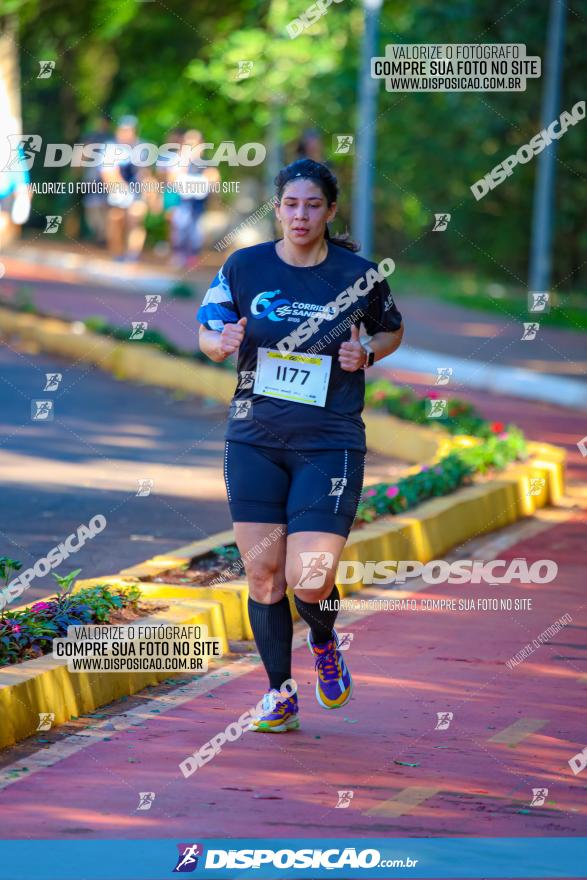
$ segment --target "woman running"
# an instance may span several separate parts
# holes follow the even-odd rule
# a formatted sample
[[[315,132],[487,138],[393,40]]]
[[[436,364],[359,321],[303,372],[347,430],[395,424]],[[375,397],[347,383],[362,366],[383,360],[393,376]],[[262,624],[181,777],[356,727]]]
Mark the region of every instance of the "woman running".
[[[403,333],[402,321],[384,276],[393,270],[393,260],[384,260],[378,265],[357,255],[358,246],[344,237],[331,238],[327,224],[335,217],[338,194],[337,179],[325,165],[303,158],[283,168],[276,179],[277,195],[275,213],[284,233],[281,239],[238,250],[228,258],[213,281],[198,312],[200,348],[214,362],[237,355],[238,380],[225,437],[224,476],[237,546],[243,559],[249,586],[248,612],[256,644],[270,682],[261,712],[251,724],[252,731],[281,733],[299,727],[298,695],[280,691],[291,676],[293,623],[285,586],[293,587],[297,611],[309,626],[308,643],[317,670],[316,699],[326,709],[342,708],[352,696],[352,679],[341,654],[335,626],[339,596],[335,581],[337,566],[356,513],[362,487],[366,446],[361,412],[364,405],[365,369],[399,347]],[[370,338],[368,344],[359,341],[360,324]]]

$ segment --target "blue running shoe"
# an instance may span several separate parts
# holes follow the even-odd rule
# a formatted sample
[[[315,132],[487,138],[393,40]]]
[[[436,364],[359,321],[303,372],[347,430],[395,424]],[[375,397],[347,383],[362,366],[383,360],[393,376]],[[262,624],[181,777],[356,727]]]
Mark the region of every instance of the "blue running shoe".
[[[300,727],[297,693],[285,700],[279,700],[280,693],[274,690],[264,695],[261,712],[251,722],[247,729],[251,731],[270,733],[283,733]]]
[[[315,665],[318,675],[316,687],[316,697],[319,704],[327,709],[332,709],[342,707],[350,700],[353,688],[351,676],[339,649],[340,643],[335,630],[333,630],[333,639],[323,644],[317,644],[313,643],[310,630],[308,634],[308,645],[315,658]]]

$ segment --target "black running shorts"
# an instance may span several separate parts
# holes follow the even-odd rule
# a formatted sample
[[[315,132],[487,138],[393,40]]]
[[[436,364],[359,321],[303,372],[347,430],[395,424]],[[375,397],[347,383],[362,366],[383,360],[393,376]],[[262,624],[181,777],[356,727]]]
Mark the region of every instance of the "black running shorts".
[[[362,451],[341,449],[300,451],[258,446],[227,440],[225,444],[224,473],[227,494],[233,522],[252,522],[286,524],[288,534],[303,531],[317,531],[337,534],[347,537],[354,520],[362,489],[365,455]]]

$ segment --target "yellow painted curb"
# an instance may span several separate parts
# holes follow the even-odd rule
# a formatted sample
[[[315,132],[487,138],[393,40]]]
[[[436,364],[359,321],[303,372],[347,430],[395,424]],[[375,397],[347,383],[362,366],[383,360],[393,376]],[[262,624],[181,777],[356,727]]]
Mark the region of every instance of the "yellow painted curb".
[[[79,334],[72,332],[73,323],[59,319],[42,317],[0,308],[0,335],[7,336],[13,335],[36,343],[40,349],[97,365],[112,372],[116,377],[186,392],[228,403],[233,397],[235,386],[235,372],[161,352],[156,347],[142,343],[119,341],[89,331]],[[473,437],[452,436],[438,427],[425,427],[367,408],[363,413],[369,449],[413,463],[430,463],[446,455],[454,446],[473,445],[481,441]],[[555,447],[544,444],[532,444],[545,450],[545,461],[552,461]],[[564,451],[556,449],[558,454],[564,456]],[[178,359],[182,366],[178,370]]]
[[[232,529],[230,529],[199,540],[183,546],[167,554],[160,554],[140,564],[126,568],[120,571],[120,575],[139,578],[153,576],[170,569],[181,566],[196,556],[203,556],[217,546],[234,542],[234,535]]]
[[[36,732],[39,726],[39,713],[54,713],[54,724],[60,724],[122,697],[136,693],[163,680],[186,673],[169,671],[91,673],[87,672],[68,672],[66,659],[59,660],[47,655],[13,666],[0,668],[0,747],[10,746]],[[208,634],[221,639],[223,653],[227,652],[228,644],[224,627],[222,606],[216,602],[188,599],[174,602],[172,608],[132,622],[132,624],[175,624],[208,626]]]
[[[415,560],[425,563],[442,557],[444,553],[470,539],[506,526],[553,502],[562,490],[564,457],[557,448],[540,443],[537,450],[542,458],[510,466],[492,482],[474,484],[442,497],[425,502],[413,510],[402,515],[384,517],[352,530],[340,558],[345,561]],[[137,584],[148,598],[170,599],[191,596],[208,597],[222,604],[229,639],[252,639],[247,607],[248,591],[246,580],[240,579],[213,586],[188,586],[140,581],[141,577],[159,576],[164,578],[166,571],[188,564],[194,557],[205,554],[218,545],[235,542],[233,532],[228,530],[176,549],[173,553],[159,556],[112,576],[76,581],[76,590],[99,583],[116,584]],[[340,595],[344,597],[363,588],[362,583],[349,585],[339,584]],[[288,592],[294,620],[300,619],[290,591]],[[547,460],[552,450],[552,460]]]
[[[218,609],[222,609],[222,622],[215,632],[213,628],[215,621],[211,621],[210,634],[221,637],[222,631],[229,640],[253,639],[248,619],[247,603],[248,595],[248,585],[243,581],[237,580],[214,586],[193,586],[170,583],[157,583],[141,581],[137,575],[131,576],[121,573],[117,575],[76,580],[74,592],[100,584],[116,587],[139,586],[145,599],[152,600],[196,599],[202,602],[208,601]],[[167,571],[183,564],[192,556],[184,558],[174,558],[167,566]],[[143,576],[151,576],[149,572]]]
[[[428,464],[448,454],[452,445],[450,436],[447,432],[421,426],[378,411],[365,409],[361,415],[365,424],[368,449],[412,463]]]

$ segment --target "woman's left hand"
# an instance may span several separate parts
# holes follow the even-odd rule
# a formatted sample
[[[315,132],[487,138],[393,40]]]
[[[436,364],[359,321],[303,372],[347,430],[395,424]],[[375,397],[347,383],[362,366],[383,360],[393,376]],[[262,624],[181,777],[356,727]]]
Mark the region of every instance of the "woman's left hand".
[[[341,344],[339,351],[339,362],[342,369],[346,371],[353,372],[362,368],[366,362],[367,358],[367,354],[359,341],[359,329],[354,324],[351,328],[351,339]]]

